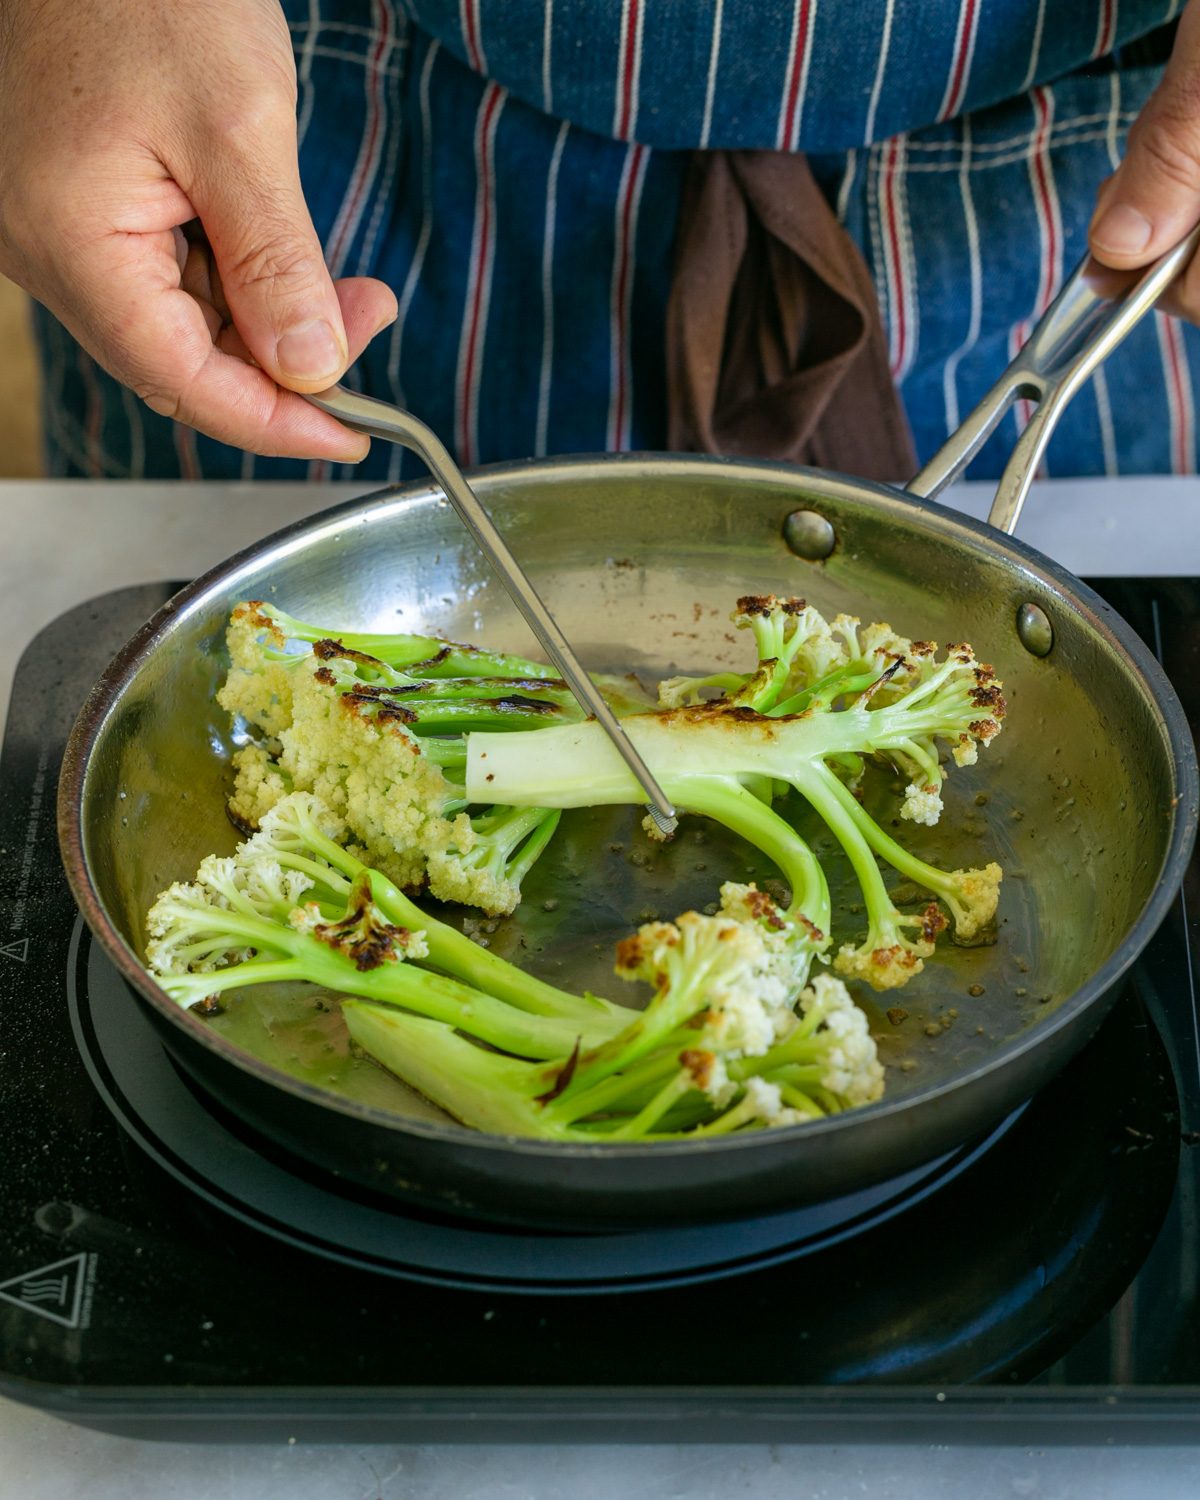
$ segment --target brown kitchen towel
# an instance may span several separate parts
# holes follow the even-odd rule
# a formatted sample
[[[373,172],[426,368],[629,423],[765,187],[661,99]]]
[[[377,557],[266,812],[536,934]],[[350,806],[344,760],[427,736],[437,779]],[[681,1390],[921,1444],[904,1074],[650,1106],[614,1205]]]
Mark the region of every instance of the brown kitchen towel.
[[[821,193],[803,156],[772,152],[697,153],[686,179],[677,234],[676,262],[667,315],[668,422],[671,449],[781,459],[834,469],[867,478],[902,482],[917,470],[911,435],[889,368],[887,347],[874,288],[864,261]]]

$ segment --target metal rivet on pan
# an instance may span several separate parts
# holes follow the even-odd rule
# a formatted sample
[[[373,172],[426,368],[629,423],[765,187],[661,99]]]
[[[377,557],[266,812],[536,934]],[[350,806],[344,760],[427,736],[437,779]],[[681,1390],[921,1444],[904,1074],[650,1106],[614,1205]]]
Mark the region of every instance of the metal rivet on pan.
[[[1045,657],[1051,652],[1054,642],[1054,631],[1048,616],[1038,605],[1026,602],[1019,607],[1016,620],[1017,635],[1026,650],[1038,657]]]
[[[833,526],[825,517],[812,510],[798,509],[788,515],[783,526],[783,537],[788,547],[798,556],[809,561],[820,561],[829,557],[835,549],[837,539]]]

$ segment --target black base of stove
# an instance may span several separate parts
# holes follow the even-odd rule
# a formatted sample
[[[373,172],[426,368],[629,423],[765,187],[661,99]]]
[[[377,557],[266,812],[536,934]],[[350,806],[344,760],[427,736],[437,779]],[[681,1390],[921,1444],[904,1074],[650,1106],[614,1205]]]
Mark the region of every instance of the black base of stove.
[[[63,1201],[40,1205],[33,1219],[88,1279],[86,1329],[39,1331],[38,1361],[49,1378],[36,1386],[0,1381],[0,1390],[86,1425],[121,1435],[186,1441],[475,1442],[879,1441],[1100,1442],[1119,1417],[1122,1440],[1193,1441],[1200,1436],[1200,1407],[1111,1389],[1054,1386],[1055,1370],[1111,1312],[1161,1229],[1173,1195],[1178,1147],[1165,1050],[1131,994],[1060,1082],[1089,1128],[1056,1132],[1057,1089],[1032,1102],[1001,1138],[916,1203],[831,1243],[779,1251],[760,1265],[705,1281],[701,1270],[660,1288],[633,1277],[624,1289],[615,1263],[624,1235],[596,1248],[610,1275],[602,1287],[439,1284],[429,1271],[371,1270],[288,1242],[287,1225],[250,1225],[228,1214],[124,1134],[116,1141],[130,1201],[120,1221]],[[526,1262],[557,1249],[545,1236],[517,1236]],[[128,1383],[109,1384],[125,1364],[120,1344],[132,1345]],[[398,1221],[397,1240],[416,1225]]]
[[[78,702],[114,650],[171,590],[127,589],[63,618],[39,638],[21,664],[0,765],[0,1267],[0,1392],[88,1426],[124,1435],[178,1440],[460,1442],[876,1441],[1192,1442],[1200,1438],[1200,1158],[1200,1051],[1189,971],[1194,934],[1181,903],[1139,964],[1130,987],[1085,1053],[994,1140],[848,1211],[722,1227],[685,1244],[609,1235],[564,1249],[556,1237],[521,1235],[453,1247],[426,1222],[389,1214],[366,1245],[359,1205],[290,1180],[279,1162],[220,1163],[251,1151],[190,1095],[127,998],[107,987],[59,872],[51,812],[57,760]],[[1137,623],[1188,651],[1200,619],[1200,586],[1135,585],[1114,601]],[[155,1107],[138,1094],[141,1073],[154,1076]],[[1175,680],[1200,681],[1186,655]]]

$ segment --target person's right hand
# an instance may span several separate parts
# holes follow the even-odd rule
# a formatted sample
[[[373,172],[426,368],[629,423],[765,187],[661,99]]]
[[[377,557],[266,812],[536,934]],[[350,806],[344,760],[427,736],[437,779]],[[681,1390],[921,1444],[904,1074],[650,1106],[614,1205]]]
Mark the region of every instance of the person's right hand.
[[[332,283],[301,190],[297,162],[295,73],[288,28],[276,0],[0,0],[0,270],[46,305],[95,359],[152,407],[224,442],[265,454],[358,461],[370,445],[292,392],[320,390],[335,382],[375,334],[395,318],[396,299],[383,283],[362,277]]]
[[[1189,0],[1180,19],[1171,55],[1161,80],[1130,129],[1126,153],[1117,171],[1101,186],[1089,233],[1090,249],[1103,264],[1123,270],[1145,266],[1162,256],[1200,222],[1200,0]],[[1196,255],[1162,300],[1162,307],[1200,325],[1200,255]]]

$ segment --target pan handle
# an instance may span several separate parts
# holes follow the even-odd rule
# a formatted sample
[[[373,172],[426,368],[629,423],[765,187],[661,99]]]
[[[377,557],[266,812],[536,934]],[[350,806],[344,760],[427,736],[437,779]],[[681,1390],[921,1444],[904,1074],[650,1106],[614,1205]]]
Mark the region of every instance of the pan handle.
[[[934,498],[962,472],[1017,398],[1039,403],[1019,438],[1000,481],[988,518],[990,525],[1012,535],[1037,468],[1061,413],[1080,386],[1154,304],[1189,261],[1200,239],[1199,226],[1148,269],[1112,270],[1088,256],[1077,266],[1000,379],[934,456],[906,486],[907,492],[922,498]]]

